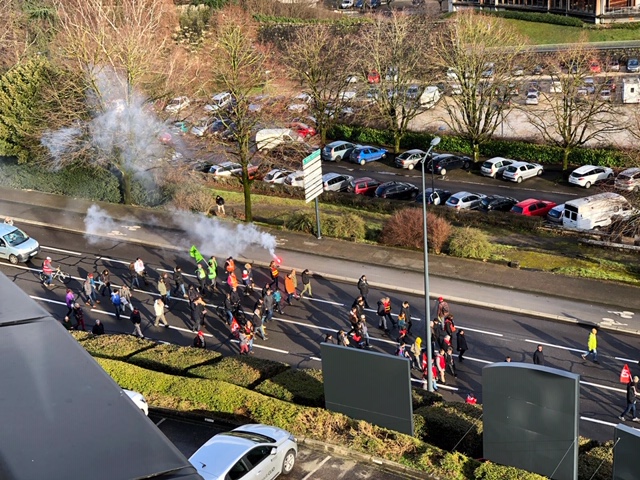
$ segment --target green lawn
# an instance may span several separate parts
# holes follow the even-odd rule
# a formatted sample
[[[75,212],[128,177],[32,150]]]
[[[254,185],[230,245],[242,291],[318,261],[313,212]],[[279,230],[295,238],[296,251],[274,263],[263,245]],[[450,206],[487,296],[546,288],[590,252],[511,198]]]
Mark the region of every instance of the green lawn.
[[[574,27],[510,19],[503,20],[511,25],[523,36],[529,39],[530,44],[536,45],[570,43],[575,43],[584,39],[591,42],[640,40],[640,30],[632,29],[585,29]]]

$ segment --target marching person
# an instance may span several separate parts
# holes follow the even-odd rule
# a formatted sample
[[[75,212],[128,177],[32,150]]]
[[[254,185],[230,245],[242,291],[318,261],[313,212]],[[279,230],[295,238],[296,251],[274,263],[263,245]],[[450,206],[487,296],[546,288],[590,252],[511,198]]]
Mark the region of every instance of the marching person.
[[[134,327],[132,334],[137,336],[139,338],[144,338],[144,336],[141,330],[141,315],[138,309],[134,308],[130,316],[130,319]]]
[[[244,296],[249,296],[253,294],[254,288],[253,274],[252,267],[250,263],[246,263],[242,272],[242,282],[245,288],[244,292]]]
[[[96,321],[93,327],[92,328],[92,334],[95,335],[101,335],[105,334],[105,331],[104,326],[100,320],[101,319],[96,319]]]
[[[464,357],[463,359],[464,354],[468,349],[468,347],[464,329],[457,330],[456,339],[456,343],[458,353],[459,351],[458,358],[458,362],[464,362]]]
[[[162,322],[164,327],[168,329],[169,325],[165,317],[164,310],[165,306],[161,298],[157,298],[154,303],[154,312],[155,316],[154,327],[158,327],[160,322]]]
[[[446,317],[450,312],[448,303],[446,301],[445,302],[443,297],[439,297],[437,302],[437,306],[436,315],[440,323],[444,326],[444,321]]]
[[[175,286],[175,294],[179,294],[181,291],[184,298],[188,298],[186,290],[184,278],[182,272],[181,267],[175,265],[173,274],[173,278]]]
[[[49,287],[53,286],[52,279],[53,281],[53,270],[52,261],[51,257],[47,257],[43,262],[42,268],[42,272],[45,277],[43,284]]]
[[[205,295],[205,283],[207,276],[207,274],[204,269],[200,263],[198,263],[197,268],[195,273],[198,281],[199,283],[199,291],[201,295]]]
[[[403,301],[400,312],[400,314],[404,314],[405,320],[407,323],[407,333],[411,335],[412,323],[411,310],[410,305],[408,301]]]
[[[533,354],[533,362],[535,365],[539,365],[544,366],[545,364],[543,350],[543,346],[539,344]]]
[[[308,296],[312,298],[313,298],[310,280],[311,273],[308,269],[304,269],[301,274],[301,278],[303,286],[303,289],[300,295],[301,300],[303,298],[305,293],[308,292]]]
[[[196,335],[193,342],[193,347],[198,348],[206,349],[206,343],[205,339],[204,334],[201,330],[199,330]]]
[[[625,421],[626,414],[631,413],[632,415],[632,421],[636,422],[640,422],[640,419],[636,415],[636,398],[638,394],[637,389],[637,385],[640,380],[638,376],[634,376],[627,385],[626,399],[627,405],[625,409],[622,413],[618,418],[622,421]]]
[[[593,355],[593,362],[598,364],[597,349],[597,328],[592,328],[588,338],[588,351],[581,355],[582,359],[586,360],[589,355]]]
[[[364,300],[365,308],[369,309],[370,307],[367,300],[367,297],[369,293],[369,285],[366,278],[366,275],[362,275],[358,281],[357,287],[360,292],[360,294]]]
[[[84,318],[84,312],[82,308],[79,303],[74,303],[73,313],[76,320],[77,325],[77,329],[80,330],[85,331],[86,329]]]
[[[276,262],[272,260],[269,265],[270,273],[272,281],[270,282],[269,286],[272,287],[275,285],[274,290],[279,290],[279,271]]]

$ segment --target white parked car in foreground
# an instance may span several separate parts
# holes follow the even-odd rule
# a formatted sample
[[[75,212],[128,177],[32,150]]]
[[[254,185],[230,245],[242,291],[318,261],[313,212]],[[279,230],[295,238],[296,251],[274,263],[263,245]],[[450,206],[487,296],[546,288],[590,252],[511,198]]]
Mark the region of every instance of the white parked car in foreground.
[[[165,112],[174,113],[174,114],[179,112],[183,109],[189,106],[191,102],[190,103],[189,97],[184,96],[174,98],[169,102],[165,108]]]
[[[454,208],[458,210],[465,209],[477,209],[480,207],[482,199],[486,196],[483,194],[473,193],[464,191],[453,194],[449,197],[445,204],[446,206]]]
[[[287,176],[284,181],[284,184],[290,186],[304,188],[304,170],[299,170]]]
[[[147,417],[148,415],[148,405],[146,400],[144,396],[137,392],[125,389],[123,389],[124,392],[134,403]]]
[[[538,164],[523,162],[515,162],[503,171],[503,177],[504,179],[520,183],[524,180],[537,176],[541,176],[544,172],[542,165]]]
[[[569,177],[569,183],[577,185],[588,189],[594,184],[599,181],[607,180],[613,178],[614,174],[612,168],[590,165],[586,165],[578,168],[571,173]]]
[[[286,177],[293,173],[289,170],[283,169],[273,169],[267,173],[263,179],[263,181],[267,183],[278,184],[284,184]]]
[[[481,175],[488,176],[494,178],[501,175],[506,168],[510,165],[514,163],[514,160],[504,158],[500,157],[494,157],[484,162],[481,167]]]
[[[279,428],[261,424],[252,424],[242,426],[229,432],[221,433],[212,437],[189,458],[189,462],[195,467],[199,475],[205,480],[231,480],[243,478],[253,480],[271,480],[282,474],[287,475],[293,470],[297,454],[297,441],[291,433]]]

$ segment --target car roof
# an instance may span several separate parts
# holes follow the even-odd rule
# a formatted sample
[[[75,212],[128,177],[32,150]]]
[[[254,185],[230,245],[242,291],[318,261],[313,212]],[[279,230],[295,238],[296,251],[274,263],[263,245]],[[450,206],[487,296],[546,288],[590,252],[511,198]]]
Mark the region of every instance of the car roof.
[[[352,181],[355,183],[363,182],[376,181],[378,181],[370,177],[359,177]]]
[[[346,144],[352,144],[354,143],[342,140],[338,140],[330,143],[325,146],[330,147],[332,148]]]
[[[576,173],[581,174],[586,173],[595,168],[598,168],[598,166],[592,165],[583,165],[585,166],[581,166],[574,170],[573,173]],[[606,168],[604,167],[603,167],[601,168]]]
[[[322,176],[322,180],[325,181],[335,178],[339,176],[347,176],[345,175],[333,172],[328,172]]]
[[[219,164],[213,166],[223,167],[230,166],[242,166],[236,162],[226,161]]]
[[[625,171],[620,172],[620,174],[631,175],[636,174],[634,173],[640,172],[640,168],[636,167],[632,167],[634,168],[630,168],[623,170]]]
[[[517,203],[516,206],[524,207],[534,203],[543,202],[542,200],[533,198],[528,198],[530,199],[526,199]]]
[[[0,223],[0,236],[4,236],[4,235],[13,231],[17,229],[18,228],[14,226],[9,224],[4,223]]]
[[[495,163],[506,160],[513,162],[515,162],[514,160],[502,157],[494,157],[487,160],[486,161],[486,162]]]
[[[419,149],[411,149],[406,151],[402,153],[405,154],[416,154],[416,153],[420,154],[424,154],[427,153]]]
[[[434,161],[435,160],[439,159],[443,159],[458,156],[454,154],[442,153],[443,154],[438,154],[433,156]]]
[[[248,439],[224,434],[218,434],[211,438],[192,455],[189,460],[197,469],[217,478],[222,476],[229,467],[230,467],[252,448],[259,444]]]
[[[452,195],[452,197],[459,198],[469,195],[479,195],[474,193],[466,191],[460,191],[462,192],[458,192]]]
[[[217,94],[212,97],[213,100],[219,100],[227,96],[231,94],[228,92],[222,92]]]

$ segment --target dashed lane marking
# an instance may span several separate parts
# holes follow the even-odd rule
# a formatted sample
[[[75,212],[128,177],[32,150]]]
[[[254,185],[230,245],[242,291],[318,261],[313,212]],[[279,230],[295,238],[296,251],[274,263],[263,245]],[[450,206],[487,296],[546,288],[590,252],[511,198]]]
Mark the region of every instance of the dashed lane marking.
[[[82,256],[83,254],[79,252],[72,251],[60,249],[52,247],[46,246],[42,246],[40,247],[44,250],[48,250],[61,253],[64,253],[77,256]]]

